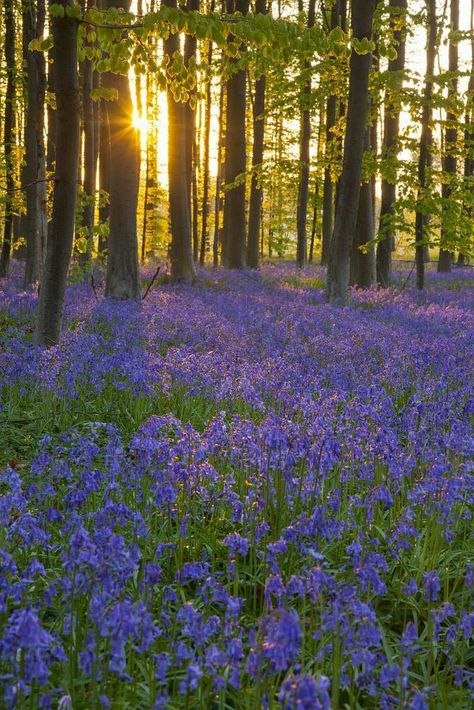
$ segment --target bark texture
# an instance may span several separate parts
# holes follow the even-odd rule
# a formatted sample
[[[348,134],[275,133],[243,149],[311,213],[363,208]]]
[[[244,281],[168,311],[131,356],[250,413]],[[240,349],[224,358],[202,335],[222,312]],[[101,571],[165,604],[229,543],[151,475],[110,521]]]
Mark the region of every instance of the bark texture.
[[[422,202],[427,185],[427,168],[429,161],[429,151],[431,140],[431,131],[433,79],[436,50],[437,23],[436,16],[436,0],[426,0],[426,5],[428,16],[427,43],[427,61],[425,83],[423,93],[423,106],[418,167],[418,208],[416,213],[415,236],[416,284],[419,290],[424,289],[425,269],[425,253],[426,221],[423,211]]]
[[[171,278],[175,281],[193,282],[196,277],[193,255],[190,206],[190,183],[187,141],[183,138],[187,135],[188,125],[188,112],[185,104],[176,100],[173,93],[172,86],[168,85],[167,94],[168,116],[168,165],[169,187],[169,205],[171,229]],[[172,34],[163,42],[164,54],[171,59],[176,51],[180,51],[179,34]],[[168,7],[176,7],[176,0],[162,0],[162,4]]]
[[[448,242],[453,241],[453,227],[451,223],[451,214],[448,204],[453,191],[453,183],[456,179],[457,167],[457,148],[458,119],[454,111],[448,110],[446,118],[445,143],[445,154],[443,162],[443,170],[446,175],[446,179],[442,186],[442,196],[444,201],[441,237],[441,245],[438,263],[438,272],[450,272],[453,256]],[[451,75],[448,87],[448,99],[452,101],[456,100],[458,89],[458,82],[456,74],[458,70],[459,56],[457,41],[453,41],[452,35],[449,42],[449,71]],[[459,0],[451,0],[450,9],[450,30],[456,33],[459,29]]]
[[[13,200],[14,180],[13,165],[15,118],[15,76],[16,72],[15,61],[15,39],[14,16],[14,5],[13,0],[4,0],[5,44],[4,51],[7,76],[7,85],[5,97],[4,140],[4,155],[6,174],[6,185],[5,206],[2,249],[0,256],[0,279],[8,275],[12,244],[14,216],[13,211]]]
[[[64,298],[68,268],[72,251],[75,216],[79,151],[80,103],[77,63],[77,21],[66,16],[62,18],[53,17],[51,22],[54,42],[53,59],[55,66],[56,114],[56,162],[52,217],[48,234],[45,264],[41,283],[35,337],[36,343],[50,346],[59,343],[64,307]],[[72,0],[62,0],[61,4],[66,8],[72,5]]]
[[[225,160],[225,169],[224,174],[226,188],[224,206],[223,237],[223,264],[225,268],[242,269],[246,267],[246,228],[245,195],[246,147],[246,73],[244,69],[239,69],[228,79],[226,87],[227,102],[226,109]],[[227,10],[229,14],[236,12],[246,15],[249,8],[249,0],[227,0]],[[231,35],[228,41],[232,41]]]
[[[302,103],[300,137],[300,152],[299,156],[300,168],[300,177],[297,208],[297,263],[301,268],[307,261],[307,218],[309,185],[310,163],[311,117],[310,105],[311,97],[311,60],[305,60],[304,67],[304,86],[302,98]],[[315,0],[309,0],[307,27],[310,28],[314,26],[315,18]]]
[[[371,62],[371,54],[358,54],[353,50],[351,55],[350,66],[349,95],[347,109],[347,124],[344,145],[343,167],[339,187],[334,230],[330,246],[326,291],[327,299],[331,304],[343,306],[348,304],[349,296],[350,256],[356,228],[358,211],[366,119],[368,100],[368,81]],[[352,7],[352,29],[354,37],[361,40],[372,36],[372,25],[375,6],[375,0],[354,0]]]
[[[388,71],[394,76],[394,85],[386,90],[384,113],[383,154],[384,158],[396,161],[398,156],[398,142],[400,123],[400,107],[396,100],[403,85],[403,73],[405,66],[405,32],[400,29],[396,29],[394,35],[398,46],[397,51],[397,57],[389,62]],[[383,177],[381,187],[380,240],[377,246],[377,281],[381,287],[386,288],[390,283],[392,267],[392,245],[394,241],[394,233],[392,221],[396,199],[396,170],[392,179]],[[400,19],[399,13],[407,13],[407,0],[390,0],[389,7],[394,12],[392,21]]]
[[[128,76],[108,72],[105,80],[107,88],[116,89],[118,100],[107,102],[110,136],[110,227],[108,242],[106,293],[108,297],[124,300],[140,298],[140,289],[138,259],[137,226],[137,209],[140,153],[137,133],[132,123],[133,107],[129,80]],[[130,11],[130,0],[107,0],[106,7],[120,7],[126,11]]]
[[[24,281],[25,288],[39,281],[43,262],[43,253],[46,241],[47,224],[46,205],[46,161],[44,137],[46,80],[45,58],[42,52],[32,52],[29,48],[30,41],[43,38],[45,19],[45,6],[42,0],[35,4],[28,0],[23,0],[22,8],[23,30],[23,54],[26,71],[26,105],[24,135],[25,155],[25,164],[22,177],[25,186],[26,216],[24,222],[27,248]]]

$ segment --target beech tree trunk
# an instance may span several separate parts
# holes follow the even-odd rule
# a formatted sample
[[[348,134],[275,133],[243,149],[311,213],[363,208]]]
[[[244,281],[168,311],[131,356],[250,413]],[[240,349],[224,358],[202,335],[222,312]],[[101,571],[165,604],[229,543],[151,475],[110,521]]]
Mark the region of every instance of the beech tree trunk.
[[[82,212],[82,226],[87,232],[87,243],[85,251],[80,254],[80,261],[83,266],[90,260],[93,248],[95,201],[97,157],[96,149],[95,122],[94,102],[91,97],[94,77],[92,63],[89,59],[85,59],[82,64],[82,99],[84,142],[84,173],[83,190],[85,203]]]
[[[326,106],[326,137],[325,148],[326,166],[324,172],[323,201],[322,232],[321,259],[321,264],[326,266],[328,258],[329,247],[333,229],[334,207],[334,185],[332,179],[330,166],[331,158],[331,148],[334,140],[333,129],[336,121],[337,99],[336,95],[332,94],[328,98]],[[340,0],[335,0],[330,15],[330,31],[341,25],[340,14]]]
[[[213,241],[213,267],[217,269],[219,261],[219,246],[220,224],[221,196],[223,165],[222,156],[224,145],[224,120],[225,122],[224,108],[225,88],[223,82],[220,87],[219,110],[219,129],[218,142],[217,171],[215,185],[216,194],[215,195],[215,217]]]
[[[14,150],[15,128],[15,77],[16,73],[15,52],[15,34],[14,5],[13,0],[4,0],[5,41],[4,51],[7,77],[7,84],[5,98],[4,137],[4,155],[6,178],[6,187],[4,221],[2,250],[0,256],[0,279],[8,275],[12,245],[14,216],[13,211],[13,193],[15,185],[14,178]]]
[[[246,69],[240,69],[229,78],[226,87],[227,98],[226,113],[225,161],[225,180],[226,188],[224,206],[223,239],[223,264],[225,268],[242,269],[246,267],[246,229],[245,196],[246,146]],[[229,14],[238,12],[245,16],[249,9],[249,0],[227,0],[227,10]],[[229,42],[234,39],[229,35]],[[238,178],[238,185],[234,184]]]
[[[257,268],[259,264],[259,251],[260,231],[263,191],[261,177],[264,149],[264,131],[265,125],[264,120],[265,104],[266,76],[262,75],[256,79],[253,112],[253,137],[252,160],[252,170],[247,247],[247,265],[251,268]],[[256,0],[255,8],[256,14],[267,14],[267,0]]]
[[[189,202],[189,212],[191,220],[193,251],[193,257],[194,261],[198,261],[199,249],[197,234],[197,216],[196,201],[195,196],[197,196],[196,175],[195,176],[197,162],[196,157],[197,153],[196,148],[195,134],[196,130],[196,108],[188,102],[184,104],[185,126],[185,131],[183,137],[185,142],[186,158],[186,167],[187,191]],[[186,34],[184,41],[184,62],[185,66],[189,65],[190,61],[196,59],[197,45],[197,36]],[[200,5],[200,0],[187,0],[186,5],[187,12],[195,11],[199,11]],[[191,94],[196,100],[196,89],[191,89]]]
[[[204,265],[207,246],[209,241],[208,228],[209,202],[209,190],[210,176],[209,171],[210,149],[210,138],[212,97],[211,92],[212,86],[210,78],[206,84],[205,101],[204,134],[203,179],[202,214],[200,252],[199,261],[201,265]],[[207,53],[207,63],[211,67],[213,56],[213,42],[209,41]],[[210,12],[214,12],[215,6],[215,0],[211,0]]]
[[[353,50],[351,55],[348,105],[347,110],[347,124],[344,145],[343,167],[340,182],[335,219],[335,226],[330,246],[326,291],[327,299],[331,304],[343,306],[349,303],[350,255],[356,231],[360,190],[368,98],[368,81],[371,62],[371,53],[360,55]],[[364,38],[371,39],[375,0],[354,0],[352,6],[352,24],[353,36],[360,40]]]
[[[74,229],[77,188],[77,178],[79,150],[80,108],[79,85],[77,63],[77,40],[78,22],[66,16],[61,18],[53,16],[51,23],[54,46],[52,54],[55,66],[56,114],[57,125],[56,134],[56,162],[55,179],[51,225],[48,234],[45,264],[41,284],[37,315],[35,339],[38,344],[53,345],[59,342],[63,315],[66,280],[72,250]],[[64,8],[72,6],[72,0],[60,0]]]
[[[193,257],[190,204],[190,185],[188,144],[185,138],[188,134],[189,129],[187,104],[176,101],[173,95],[172,88],[168,85],[167,94],[168,116],[168,165],[169,187],[169,205],[171,229],[171,278],[175,281],[194,282],[196,275]],[[163,41],[163,50],[170,62],[175,52],[179,52],[180,48],[179,34],[171,34]],[[162,0],[162,4],[169,7],[177,7],[176,0]]]
[[[449,247],[449,242],[453,240],[453,229],[457,226],[453,224],[452,213],[447,204],[452,194],[457,171],[457,143],[458,119],[451,107],[447,112],[446,118],[445,141],[445,154],[443,162],[443,169],[447,181],[443,181],[442,190],[442,195],[444,202],[441,235],[441,245],[438,264],[438,272],[450,272],[453,256],[452,251]],[[458,42],[451,37],[449,43],[449,70],[451,74],[448,86],[448,100],[455,101],[458,93],[458,81],[456,75],[458,68]],[[450,30],[456,33],[459,29],[459,0],[451,0],[450,11]]]
[[[431,137],[430,127],[432,115],[432,101],[433,79],[436,51],[437,22],[436,17],[436,0],[425,0],[428,16],[427,45],[427,61],[425,83],[423,94],[423,106],[418,167],[418,208],[416,213],[415,234],[416,283],[419,290],[424,288],[425,270],[424,263],[426,222],[422,203],[427,185],[427,167],[429,160],[429,145]]]
[[[310,159],[311,119],[310,103],[311,99],[311,60],[305,60],[304,67],[304,87],[302,97],[302,104],[300,138],[300,152],[299,156],[300,168],[300,177],[297,210],[297,254],[296,258],[298,266],[302,267],[307,261],[307,216],[309,185]],[[315,18],[315,0],[309,0],[307,27],[310,28],[314,26]]]
[[[106,296],[117,299],[140,299],[140,289],[138,259],[137,226],[137,207],[139,180],[140,154],[136,129],[132,126],[133,106],[128,76],[108,72],[105,78],[106,86],[117,91],[118,99],[107,103],[110,134],[110,227],[108,242],[106,289]],[[128,12],[130,8],[130,0],[106,0],[106,7],[119,7]]]
[[[372,181],[370,179],[361,185],[355,235],[351,253],[350,268],[350,285],[362,288],[369,288],[374,285],[376,276],[375,253],[373,241],[374,237],[374,224],[373,191]],[[371,151],[371,128],[367,126],[365,134],[365,151]],[[364,249],[359,248],[365,245]]]
[[[102,226],[109,221],[110,213],[110,129],[106,103],[102,98],[99,103],[99,133],[98,137],[99,145],[99,189],[100,193],[99,222]],[[99,254],[103,254],[107,248],[107,239],[101,230],[99,238],[98,250]]]
[[[30,51],[29,46],[30,42],[43,37],[45,21],[45,6],[42,0],[35,4],[28,0],[23,0],[22,7],[23,33],[23,55],[26,68],[26,107],[24,133],[25,155],[25,163],[22,176],[25,187],[26,208],[25,233],[27,247],[24,280],[25,288],[39,281],[43,259],[43,250],[45,246],[47,226],[46,203],[46,189],[45,178],[46,174],[44,133],[46,80],[45,59],[43,53]]]
[[[474,0],[471,0],[471,40],[471,73],[469,81],[466,108],[464,130],[464,172],[465,190],[472,195],[474,192],[473,180],[474,174],[474,118],[473,114],[474,98]],[[473,212],[470,204],[465,204],[463,207],[466,216],[472,220]],[[466,257],[464,252],[461,248],[458,258],[458,264],[463,265],[466,261]]]
[[[386,89],[384,112],[383,158],[396,161],[398,156],[398,144],[400,121],[400,107],[396,100],[403,86],[403,73],[405,66],[405,32],[397,28],[393,33],[397,43],[397,57],[389,61],[388,70],[396,79],[394,86]],[[383,177],[381,187],[381,198],[380,231],[382,237],[377,246],[377,281],[381,287],[387,288],[390,282],[392,266],[392,247],[394,236],[392,221],[396,199],[396,172],[394,180]],[[390,0],[389,6],[392,11],[391,22],[398,22],[401,13],[407,11],[407,0]]]

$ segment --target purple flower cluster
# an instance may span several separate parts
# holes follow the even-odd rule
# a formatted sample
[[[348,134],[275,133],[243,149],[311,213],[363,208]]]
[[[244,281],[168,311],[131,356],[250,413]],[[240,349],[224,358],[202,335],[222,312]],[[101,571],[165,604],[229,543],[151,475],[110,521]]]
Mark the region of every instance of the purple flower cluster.
[[[356,704],[366,708],[427,707],[439,697],[469,708],[474,692],[474,677],[469,666],[474,631],[472,543],[473,463],[473,291],[445,288],[445,279],[422,296],[411,291],[354,293],[354,306],[336,312],[323,303],[322,294],[289,267],[266,267],[260,275],[205,274],[199,287],[166,286],[153,290],[142,306],[94,300],[84,284],[68,289],[66,328],[62,346],[47,351],[33,348],[30,337],[35,298],[7,284],[0,294],[0,316],[9,324],[0,334],[0,375],[6,412],[21,399],[84,411],[76,426],[43,436],[29,465],[8,465],[0,474],[0,672],[4,707],[111,707],[164,708],[169,706],[325,708]],[[114,421],[113,410],[123,396],[134,406],[134,424]],[[213,412],[192,425],[193,404]],[[94,406],[112,415],[94,422]]]

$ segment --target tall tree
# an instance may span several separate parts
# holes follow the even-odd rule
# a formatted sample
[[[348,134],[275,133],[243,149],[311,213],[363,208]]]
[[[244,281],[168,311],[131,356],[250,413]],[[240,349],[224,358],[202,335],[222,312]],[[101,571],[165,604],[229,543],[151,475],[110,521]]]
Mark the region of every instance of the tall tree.
[[[349,296],[350,257],[357,221],[364,146],[364,139],[368,100],[368,82],[371,63],[370,41],[372,36],[372,26],[376,0],[353,0],[352,9],[352,31],[354,40],[360,44],[354,46],[351,52],[349,90],[343,164],[338,195],[333,236],[331,240],[326,288],[327,300],[334,305],[347,305]]]
[[[196,88],[194,87],[190,93],[190,100],[183,104],[183,108],[185,119],[185,127],[183,137],[185,144],[186,164],[187,191],[189,203],[189,213],[191,217],[193,250],[193,258],[197,262],[199,254],[198,240],[196,232],[197,222],[197,214],[196,199],[197,195],[196,176],[197,161],[196,160],[197,146],[195,137],[196,129]],[[184,66],[189,67],[191,63],[195,63],[197,50],[197,39],[195,35],[190,34],[186,34],[184,41]],[[200,7],[200,0],[186,0],[186,12],[198,12]]]
[[[224,148],[224,142],[225,134],[224,130],[225,116],[224,106],[225,94],[225,85],[221,82],[219,104],[219,124],[218,141],[217,168],[215,184],[215,212],[213,243],[213,267],[217,269],[219,262],[219,238],[221,233],[220,226],[221,196],[223,168],[223,161],[222,156]]]
[[[0,279],[8,275],[12,243],[14,215],[13,205],[14,177],[14,153],[15,131],[15,77],[16,73],[15,52],[15,27],[14,4],[13,0],[5,0],[4,5],[5,39],[4,49],[5,53],[5,63],[7,75],[7,84],[5,98],[4,137],[4,153],[6,176],[5,214],[4,218],[3,241],[0,257]]]
[[[262,204],[263,193],[261,172],[264,152],[264,133],[265,125],[264,120],[265,104],[266,78],[263,74],[256,78],[253,107],[253,137],[252,160],[252,173],[249,212],[247,251],[247,265],[251,268],[257,268],[259,263],[259,247]],[[256,0],[255,7],[256,14],[267,14],[267,0]]]
[[[390,0],[389,4],[390,12],[390,20],[393,27],[394,39],[397,46],[397,56],[389,60],[388,70],[390,82],[386,89],[384,111],[383,156],[385,160],[396,161],[398,156],[398,143],[400,124],[400,103],[399,98],[403,84],[405,63],[405,31],[401,21],[402,17],[406,16],[407,6],[407,0]],[[381,202],[380,225],[381,238],[377,246],[377,279],[380,286],[386,288],[390,283],[392,264],[392,245],[394,237],[392,221],[396,199],[396,169],[388,176],[386,171],[382,179],[381,190]]]
[[[466,197],[463,207],[465,213],[472,223],[473,212],[472,207],[472,200],[474,193],[474,186],[473,182],[474,178],[474,0],[471,0],[471,70],[466,101],[464,128],[464,188]],[[465,263],[466,257],[463,249],[461,249],[458,258],[458,264],[461,265]]]
[[[110,162],[111,158],[110,151],[110,129],[106,101],[100,98],[99,105],[99,120],[98,133],[99,151],[98,155],[99,165],[98,175],[99,183],[99,194],[100,194],[98,218],[101,225],[107,224],[110,216]],[[100,229],[98,250],[101,255],[107,250],[107,238],[104,229]]]
[[[331,168],[331,163],[332,147],[334,140],[333,130],[336,122],[337,112],[337,96],[333,91],[327,99],[326,108],[326,120],[325,125],[326,131],[325,154],[325,162],[323,196],[322,234],[321,257],[321,264],[326,266],[328,258],[329,247],[333,229],[334,209],[334,186]],[[330,12],[329,29],[334,30],[341,25],[341,0],[333,0],[332,8]]]
[[[311,97],[312,91],[311,68],[311,61],[307,58],[304,63],[303,74],[303,89],[301,99],[300,145],[299,152],[300,174],[297,209],[297,263],[301,268],[307,262],[307,217],[309,186],[310,160],[311,122]],[[315,21],[315,0],[309,0],[307,23],[308,29],[313,28]],[[302,0],[300,0],[300,9],[302,9]]]
[[[245,196],[246,144],[246,70],[239,67],[228,80],[226,86],[226,98],[225,169],[225,181],[226,189],[224,205],[223,244],[223,264],[225,268],[232,268],[241,269],[246,267],[246,229]],[[227,0],[227,13],[232,14],[236,12],[246,15],[249,9],[249,0]],[[233,42],[236,38],[229,34],[229,42]]]
[[[44,1],[23,0],[22,7],[23,37],[23,54],[26,71],[26,111],[24,131],[25,161],[22,178],[25,188],[26,206],[25,232],[27,248],[24,281],[26,287],[37,282],[40,276],[46,239],[47,220],[46,211],[46,161],[44,137],[46,82],[46,65],[43,53],[30,51],[29,44],[36,39],[42,39],[45,25],[45,8]]]
[[[140,162],[140,153],[137,132],[132,123],[133,108],[129,76],[108,71],[105,80],[107,88],[116,91],[117,100],[106,102],[110,133],[110,227],[108,245],[106,288],[106,296],[118,299],[136,299],[140,297],[137,232],[137,209]],[[117,7],[129,12],[131,0],[106,0],[106,8]]]
[[[82,226],[86,233],[86,242],[84,250],[81,254],[81,262],[84,266],[91,259],[93,246],[95,204],[97,161],[96,144],[98,140],[96,133],[97,128],[95,115],[96,103],[92,98],[92,93],[94,86],[94,73],[91,59],[87,57],[81,62],[82,86],[82,106],[84,141],[83,171],[84,169],[83,192]]]
[[[442,186],[443,208],[441,239],[441,246],[439,255],[438,272],[451,272],[452,254],[452,249],[449,249],[449,242],[452,241],[453,223],[452,211],[448,203],[452,194],[457,171],[458,129],[458,118],[452,107],[457,98],[458,88],[457,76],[459,59],[458,54],[458,40],[455,34],[459,29],[459,0],[451,0],[450,7],[449,67],[448,100],[451,104],[446,116],[446,123],[443,168],[445,175]]]
[[[185,103],[175,97],[172,76],[169,76],[167,91],[168,119],[168,168],[169,202],[171,229],[171,276],[173,280],[191,282],[195,281],[196,275],[193,257],[190,206],[189,181],[188,143],[185,139],[189,127],[188,120],[188,110]],[[163,42],[164,55],[168,57],[168,67],[172,65],[173,57],[179,53],[180,45],[179,34],[170,34]],[[176,0],[162,0],[162,5],[176,9]]]
[[[418,202],[415,226],[416,278],[417,288],[421,290],[424,288],[425,270],[424,248],[426,239],[426,229],[427,225],[424,216],[423,201],[427,185],[427,168],[429,161],[429,147],[431,135],[433,80],[436,51],[437,29],[436,6],[436,0],[425,0],[426,4],[428,25],[427,30],[426,69],[425,82],[422,96],[423,104],[418,165]]]
[[[66,280],[72,249],[75,217],[79,152],[80,104],[77,57],[77,42],[78,22],[64,14],[64,17],[53,16],[51,22],[54,45],[52,55],[55,65],[56,129],[56,162],[52,217],[47,239],[46,256],[39,297],[35,337],[37,344],[53,345],[59,342],[63,315]],[[73,5],[73,0],[61,0],[61,4],[65,10]]]
[[[202,181],[203,188],[202,197],[202,216],[201,231],[200,254],[199,260],[201,265],[204,265],[208,240],[209,193],[210,177],[209,163],[210,157],[210,141],[211,119],[212,97],[212,87],[211,78],[209,77],[206,84],[205,93],[204,137],[203,135],[204,146]],[[213,57],[213,42],[209,40],[207,50],[207,64],[211,68]],[[210,7],[210,13],[214,12],[215,6],[215,0],[211,0]]]
[[[360,190],[359,201],[356,226],[350,261],[350,284],[363,288],[368,288],[374,285],[376,273],[375,254],[373,242],[374,236],[374,214],[372,181],[368,178],[363,181]],[[367,125],[365,135],[365,143],[364,148],[367,153],[371,150],[371,127]]]

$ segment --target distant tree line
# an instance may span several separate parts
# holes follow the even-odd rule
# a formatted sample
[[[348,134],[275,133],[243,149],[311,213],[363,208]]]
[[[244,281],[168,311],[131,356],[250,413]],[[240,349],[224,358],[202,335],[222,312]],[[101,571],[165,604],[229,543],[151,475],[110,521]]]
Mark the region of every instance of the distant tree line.
[[[194,282],[197,263],[235,269],[258,268],[263,258],[293,254],[299,266],[318,259],[327,267],[327,300],[336,305],[348,304],[350,286],[387,288],[392,281],[392,256],[400,236],[414,254],[418,288],[423,289],[425,265],[433,248],[439,249],[438,270],[447,271],[470,258],[473,251],[474,28],[460,30],[460,0],[374,0],[298,0],[293,9],[267,0],[189,0],[183,5],[174,0],[140,0],[132,7],[130,0],[71,1],[3,0],[0,29],[3,51],[0,68],[1,117],[0,190],[2,221],[0,276],[7,276],[11,256],[24,260],[24,287],[40,284],[36,341],[47,345],[59,342],[65,289],[72,257],[78,269],[87,272],[97,260],[106,263],[106,296],[121,299],[140,299],[139,261],[168,254],[171,280]],[[423,31],[426,47],[426,72],[406,70],[406,39]],[[165,93],[167,110],[167,181],[160,180],[158,164],[163,161],[159,96]],[[443,41],[449,45],[449,65],[441,70],[438,58]],[[459,63],[459,46],[470,50],[471,63]]]

